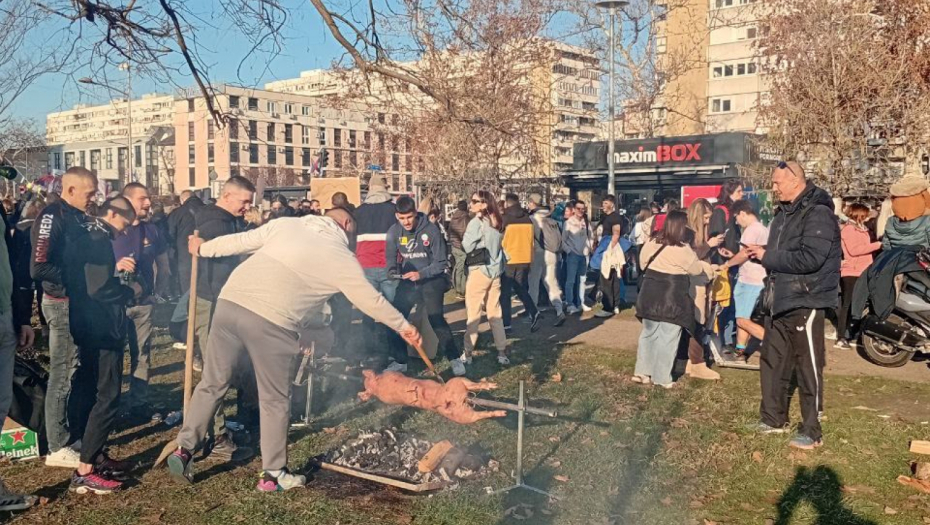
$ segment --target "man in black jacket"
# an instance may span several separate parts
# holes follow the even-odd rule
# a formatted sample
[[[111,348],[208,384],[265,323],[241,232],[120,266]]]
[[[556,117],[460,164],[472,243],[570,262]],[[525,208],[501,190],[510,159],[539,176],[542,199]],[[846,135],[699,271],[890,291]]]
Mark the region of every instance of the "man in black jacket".
[[[172,269],[173,275],[177,275],[180,295],[187,293],[190,286],[191,260],[187,250],[188,238],[195,229],[195,212],[204,206],[203,201],[192,192],[188,190],[181,193],[180,198],[182,205],[168,214],[168,238],[169,244],[172,248]]]
[[[62,176],[62,198],[45,207],[32,227],[32,254],[30,264],[31,278],[40,282],[44,293],[42,307],[49,329],[49,378],[45,406],[46,428],[50,453],[46,458],[46,466],[76,468],[78,464],[78,453],[71,447],[83,433],[85,410],[70,410],[74,417],[69,421],[69,402],[72,392],[72,380],[79,362],[78,350],[72,338],[69,323],[69,302],[62,279],[66,260],[64,256],[66,241],[87,220],[85,212],[97,194],[97,178],[92,172],[80,167],[72,167]]]
[[[136,218],[133,206],[125,197],[116,197],[107,201],[101,206],[99,219],[83,224],[81,229],[75,232],[65,247],[65,256],[68,262],[64,270],[63,279],[71,301],[70,318],[72,335],[81,352],[79,376],[93,380],[87,384],[96,384],[95,392],[81,392],[95,400],[83,436],[79,464],[73,474],[69,490],[79,493],[106,494],[119,489],[122,483],[112,478],[121,477],[128,469],[128,464],[110,459],[104,451],[108,436],[117,417],[122,380],[123,356],[130,321],[126,314],[126,305],[142,292],[141,284],[134,282],[129,286],[122,284],[116,272],[134,272],[136,262],[129,257],[116,261],[111,241],[131,225]]]
[[[200,208],[195,215],[195,227],[200,237],[206,241],[244,231],[243,217],[251,205],[256,188],[249,180],[239,176],[233,176],[225,182],[217,202]],[[195,329],[197,344],[201,353],[206,350],[214,309],[221,290],[234,270],[243,259],[238,256],[213,258],[204,258],[199,261]],[[216,412],[213,431],[214,441],[209,456],[214,459],[230,460],[236,455],[241,456],[250,453],[244,449],[237,452],[237,446],[227,431],[223,405]],[[239,375],[235,381],[241,402],[244,397],[253,401],[257,399],[252,373],[252,367],[240,367],[248,372]],[[240,421],[245,415],[240,411]]]
[[[460,200],[457,204],[456,209],[451,216],[448,229],[449,244],[451,249],[451,253],[454,259],[453,274],[453,287],[460,298],[465,296],[466,275],[465,262],[466,255],[464,251],[462,242],[471,216],[468,210],[468,203],[464,200]]]
[[[768,246],[751,246],[747,248],[750,256],[761,262],[767,271],[769,281],[763,293],[763,304],[767,311],[761,361],[762,400],[760,409],[761,421],[756,428],[764,433],[783,433],[788,423],[789,395],[789,381],[795,373],[799,384],[802,422],[798,432],[789,444],[793,447],[807,450],[822,446],[821,424],[824,359],[824,312],[838,307],[841,256],[840,233],[831,198],[825,191],[806,180],[803,168],[797,162],[781,162],[773,173],[773,192],[781,203],[770,226]]]

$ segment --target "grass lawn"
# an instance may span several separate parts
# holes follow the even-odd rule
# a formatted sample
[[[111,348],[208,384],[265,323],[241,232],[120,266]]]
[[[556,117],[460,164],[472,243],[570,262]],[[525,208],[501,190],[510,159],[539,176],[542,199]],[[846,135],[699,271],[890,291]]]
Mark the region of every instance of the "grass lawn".
[[[488,496],[483,488],[506,486],[515,463],[515,415],[467,426],[456,425],[430,413],[383,405],[374,401],[362,405],[351,398],[356,386],[330,380],[326,392],[317,396],[323,404],[312,427],[291,432],[291,467],[298,468],[360,430],[392,426],[429,438],[483,447],[501,462],[501,471],[489,478],[429,496],[414,496],[329,473],[317,473],[306,490],[264,495],[254,491],[261,460],[244,465],[198,464],[194,487],[175,485],[164,471],[146,471],[174,431],[159,424],[124,421],[114,439],[113,455],[143,461],[138,484],[123,493],[104,497],[68,494],[68,471],[46,468],[36,461],[2,466],[0,475],[13,488],[38,492],[49,499],[40,507],[12,518],[13,523],[70,524],[208,523],[345,524],[654,524],[909,524],[930,522],[930,496],[896,484],[895,478],[908,470],[908,440],[928,437],[930,387],[922,384],[828,376],[826,386],[825,447],[807,454],[787,448],[788,436],[761,437],[743,429],[757,418],[758,373],[724,369],[724,381],[716,384],[687,380],[670,392],[630,383],[637,334],[623,320],[612,320],[618,327],[615,348],[550,344],[544,335],[514,341],[513,366],[502,370],[491,355],[478,356],[469,377],[489,377],[501,385],[494,398],[515,400],[519,380],[526,380],[530,404],[559,407],[560,420],[528,415],[524,463],[529,483],[557,495],[556,501],[524,491]],[[180,405],[181,352],[170,350],[162,333],[154,360],[153,409],[168,410]],[[478,348],[491,347],[484,335]]]

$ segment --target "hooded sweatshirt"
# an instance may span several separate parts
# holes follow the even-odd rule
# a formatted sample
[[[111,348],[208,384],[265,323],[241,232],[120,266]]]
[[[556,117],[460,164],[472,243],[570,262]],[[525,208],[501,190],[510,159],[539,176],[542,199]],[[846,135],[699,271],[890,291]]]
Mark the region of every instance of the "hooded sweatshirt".
[[[885,250],[907,246],[915,246],[930,247],[930,215],[924,215],[909,221],[903,221],[896,216],[890,217],[885,227],[884,235],[882,241],[882,248]]]
[[[534,242],[534,224],[527,212],[520,205],[516,204],[504,209],[502,214],[505,231],[502,243],[506,259],[508,265],[514,265],[531,264]]]
[[[375,191],[368,194],[364,202],[355,212],[355,217],[357,225],[357,241],[356,254],[360,263],[364,269],[383,268],[387,267],[385,255],[386,235],[388,230],[397,223],[394,205],[391,201],[391,195],[386,191]]]
[[[415,271],[420,273],[420,282],[433,278],[441,277],[447,269],[447,247],[441,231],[436,224],[432,223],[423,213],[418,213],[413,231],[408,231],[398,222],[391,227],[387,234],[385,253],[390,274],[404,274]]]

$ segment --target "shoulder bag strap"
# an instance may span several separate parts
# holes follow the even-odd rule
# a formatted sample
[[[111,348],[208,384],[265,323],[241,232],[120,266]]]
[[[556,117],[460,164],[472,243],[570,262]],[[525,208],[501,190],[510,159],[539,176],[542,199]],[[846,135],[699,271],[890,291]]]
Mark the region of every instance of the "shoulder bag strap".
[[[642,271],[643,271],[644,274],[648,268],[667,246],[668,245],[662,245],[656,252],[656,253],[652,255]]]

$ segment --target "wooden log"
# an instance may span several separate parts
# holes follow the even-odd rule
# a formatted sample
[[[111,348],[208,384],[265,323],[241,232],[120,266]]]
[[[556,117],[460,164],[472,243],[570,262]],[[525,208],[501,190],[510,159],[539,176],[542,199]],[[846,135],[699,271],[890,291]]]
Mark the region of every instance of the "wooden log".
[[[450,441],[444,440],[433,445],[433,447],[422,457],[418,463],[418,468],[419,472],[424,473],[431,472],[437,468],[445,456],[454,448]]]
[[[913,453],[926,455],[930,455],[930,441],[914,440],[910,442],[910,452]]]
[[[916,479],[926,481],[930,480],[930,463],[924,462],[912,462],[912,471],[913,475]]]

